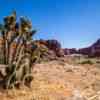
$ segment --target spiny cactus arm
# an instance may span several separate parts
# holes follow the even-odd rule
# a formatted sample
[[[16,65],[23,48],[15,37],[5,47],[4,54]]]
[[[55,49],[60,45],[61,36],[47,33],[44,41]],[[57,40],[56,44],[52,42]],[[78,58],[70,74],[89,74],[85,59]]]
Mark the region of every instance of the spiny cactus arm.
[[[41,53],[38,47],[34,52],[33,50],[32,57],[32,61],[36,60],[35,61],[35,62],[32,63],[39,62],[40,61],[40,57]]]
[[[16,52],[14,56],[14,60],[16,61],[17,60],[19,55],[21,55],[19,53],[21,49],[22,45],[23,44],[19,43],[16,48]]]
[[[25,66],[26,63],[25,63],[21,65],[19,69],[16,67],[15,68],[11,74],[7,77],[6,84],[6,88],[8,89],[12,84],[13,86],[13,88],[17,80],[17,82],[20,82],[21,84],[21,78],[25,76],[23,76],[22,77],[23,73],[22,71],[24,70],[22,70]],[[16,81],[15,82],[13,79],[14,76],[15,78]],[[11,84],[12,79],[14,82]],[[21,73],[19,73],[20,69],[21,71]],[[20,74],[21,74],[22,74],[21,76]]]
[[[16,12],[13,12],[11,15],[4,18],[4,25],[6,30],[10,30],[11,28],[11,30],[15,27],[16,21]]]
[[[32,27],[32,25],[30,21],[25,17],[21,17],[20,20],[20,30],[21,32],[19,33],[23,34],[29,31]]]
[[[0,24],[0,31],[1,33],[4,29],[4,28],[3,24]]]
[[[7,40],[7,44],[5,45],[8,45],[8,49],[7,47],[8,50],[11,44],[15,39],[17,36],[16,29],[15,25],[16,27],[16,12],[14,11],[11,15],[4,18],[4,24],[5,34],[4,32],[5,36],[6,40]],[[7,26],[7,27],[6,28],[6,26]]]
[[[22,46],[20,52],[19,51],[18,61],[16,63],[16,68],[17,68],[20,62],[23,55],[24,47],[25,46]]]
[[[5,79],[6,81],[11,80],[11,82],[7,83],[10,87],[10,85],[15,83],[16,82],[12,83],[10,83],[14,80],[10,77],[15,77],[16,80],[16,77],[17,79],[16,74],[18,75],[18,70],[21,71],[19,70],[24,70],[24,67],[23,69],[22,65],[25,66],[25,70],[26,72],[28,68],[28,70],[27,74],[28,74],[32,73],[30,71],[31,65],[34,64],[30,62],[32,61],[31,58],[32,60],[31,56],[31,52],[25,52],[25,46],[32,40],[32,36],[37,32],[34,30],[32,32],[32,26],[30,21],[24,18],[21,18],[19,23],[17,25],[16,20],[16,13],[13,13],[13,14],[4,18],[4,23],[3,28],[1,25],[2,34],[4,41],[4,54],[6,58],[6,63],[4,63],[9,65],[8,69],[12,72],[8,72],[6,76],[7,76],[8,79]],[[16,40],[18,40],[18,44],[16,46],[16,50],[14,51],[15,53],[14,58],[12,57],[11,59],[15,59],[10,61],[12,62],[8,62],[9,58],[9,54],[10,50],[9,52],[10,48],[9,50],[10,45]],[[39,52],[38,54],[38,58],[40,56]],[[14,70],[12,66],[14,65]],[[25,53],[29,53],[29,55],[27,54]],[[25,64],[22,64],[23,63]],[[22,72],[23,74],[23,71]]]
[[[30,54],[25,54],[25,55],[24,54],[21,56],[21,62],[23,62],[22,64],[21,63],[18,63],[19,65],[18,66],[15,64],[16,67],[15,67],[15,69],[13,70],[13,73],[10,74],[7,81],[7,87],[10,87],[11,86],[11,81],[13,80],[13,77],[15,77],[16,78],[16,81],[20,82],[20,83],[23,83],[23,81],[22,81],[26,75],[27,76],[26,78],[31,81],[28,75],[31,74],[30,59],[32,59],[30,58]],[[13,86],[16,82],[13,83]],[[24,84],[28,84],[25,82]],[[31,76],[31,79],[32,79],[32,76]],[[24,62],[23,61],[24,61]],[[21,81],[22,81],[22,82]],[[29,83],[29,82],[28,82]]]
[[[19,34],[19,35],[16,40],[17,40],[16,43],[16,47],[14,56],[13,61],[16,61],[19,55],[20,50],[23,44],[22,41],[22,34]]]
[[[30,80],[33,79],[33,74],[31,73],[27,74],[24,76],[22,83],[24,85],[22,86],[27,85],[29,88],[30,86],[29,87],[30,83],[29,85],[30,82],[25,82],[26,80],[27,79],[31,79],[28,81],[32,81]]]
[[[14,29],[16,24],[16,16],[15,12],[13,13],[11,13],[13,14],[4,18],[4,24],[1,25],[1,31],[2,29],[1,34],[2,38],[3,37],[4,44],[4,48],[3,52],[4,50],[5,62],[4,60],[5,64],[8,64],[9,60],[10,49],[9,51],[10,44],[14,41],[10,41],[10,42],[8,41],[13,39],[12,35],[14,35],[15,31],[14,33]]]
[[[30,33],[30,35],[31,37],[35,35],[37,31],[36,30],[32,30]]]

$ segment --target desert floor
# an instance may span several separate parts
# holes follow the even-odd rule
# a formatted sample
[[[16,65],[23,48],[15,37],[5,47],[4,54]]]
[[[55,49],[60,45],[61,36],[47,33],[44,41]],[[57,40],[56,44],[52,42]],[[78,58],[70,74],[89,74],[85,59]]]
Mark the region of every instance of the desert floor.
[[[13,89],[11,90],[2,90],[1,88],[0,95],[0,100],[100,100],[100,67],[99,65],[91,64],[93,65],[85,64],[86,65],[78,64],[70,64],[64,61],[62,61],[58,60],[60,61],[55,61],[47,62],[39,64],[36,64],[33,69],[33,74],[34,78],[31,85],[31,88],[22,87],[20,90]]]

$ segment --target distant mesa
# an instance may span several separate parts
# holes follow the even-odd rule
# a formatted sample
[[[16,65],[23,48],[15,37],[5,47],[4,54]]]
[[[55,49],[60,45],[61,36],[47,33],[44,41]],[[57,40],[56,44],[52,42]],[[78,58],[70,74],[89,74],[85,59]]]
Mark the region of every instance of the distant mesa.
[[[76,48],[72,48],[72,49],[65,48],[64,51],[65,55],[75,54],[79,54],[86,55],[90,57],[100,57],[100,39],[97,40],[97,41],[90,46],[85,48],[81,48],[77,50]]]
[[[49,52],[49,54],[53,57],[54,56],[58,57],[62,57],[66,55],[77,54],[88,55],[86,56],[93,57],[100,57],[100,39],[99,39],[94,43],[90,46],[85,48],[81,48],[77,50],[76,48],[62,48],[60,42],[54,39],[48,40],[43,40],[42,39],[34,41],[36,42],[43,45],[48,48]],[[2,50],[3,41],[1,37],[0,39],[0,53],[3,53],[1,52]],[[12,51],[13,53],[13,49],[17,48],[16,47],[16,43],[13,43],[12,46]],[[29,48],[33,46],[28,46],[30,45],[26,46]]]
[[[56,56],[60,57],[61,56],[75,54],[79,54],[86,55],[90,57],[100,57],[100,39],[99,39],[94,43],[90,46],[85,48],[81,48],[77,50],[76,48],[62,48],[60,42],[56,40],[52,40],[54,39],[50,40],[38,40],[38,42],[40,42],[46,46],[48,48],[50,49],[48,50],[52,50],[56,55]]]
[[[100,39],[99,39],[89,47],[79,49],[79,53],[81,54],[88,55],[90,57],[100,57]]]

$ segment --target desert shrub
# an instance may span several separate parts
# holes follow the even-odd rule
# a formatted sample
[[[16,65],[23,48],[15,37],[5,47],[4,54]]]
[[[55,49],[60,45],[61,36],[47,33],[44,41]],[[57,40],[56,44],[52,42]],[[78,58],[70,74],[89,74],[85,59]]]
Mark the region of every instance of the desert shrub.
[[[90,60],[85,60],[79,63],[80,64],[88,64],[92,65],[94,63]]]
[[[20,18],[18,21],[17,19],[15,10],[10,16],[6,16],[4,19],[2,24],[0,24],[0,38],[2,38],[2,43],[3,43],[1,47],[0,46],[0,50],[2,50],[2,53],[0,55],[2,54],[2,56],[0,56],[0,63],[3,64],[7,65],[6,71],[6,75],[2,75],[3,77],[4,87],[8,88],[13,86],[17,83],[23,83],[23,79],[24,80],[24,84],[27,85],[31,83],[32,79],[32,74],[31,76],[32,68],[32,63],[33,65],[32,58],[32,54],[33,50],[31,44],[32,40],[34,43],[33,38],[33,36],[36,32],[37,31],[32,29],[32,25],[30,21],[25,17],[20,17]]]
[[[96,61],[97,64],[100,64],[100,61]]]

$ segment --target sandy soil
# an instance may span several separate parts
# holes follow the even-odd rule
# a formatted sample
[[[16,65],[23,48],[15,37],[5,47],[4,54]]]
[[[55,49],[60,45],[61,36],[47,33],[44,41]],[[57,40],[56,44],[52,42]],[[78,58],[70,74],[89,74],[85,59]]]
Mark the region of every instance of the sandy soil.
[[[16,89],[5,91],[6,90],[1,90],[0,93],[0,100],[100,100],[100,68],[93,65],[73,65],[60,61],[53,61],[51,62],[44,63],[40,64],[36,64],[34,67],[33,72],[34,79],[32,82],[32,86],[30,89],[28,88],[23,87],[19,90],[14,90]]]

